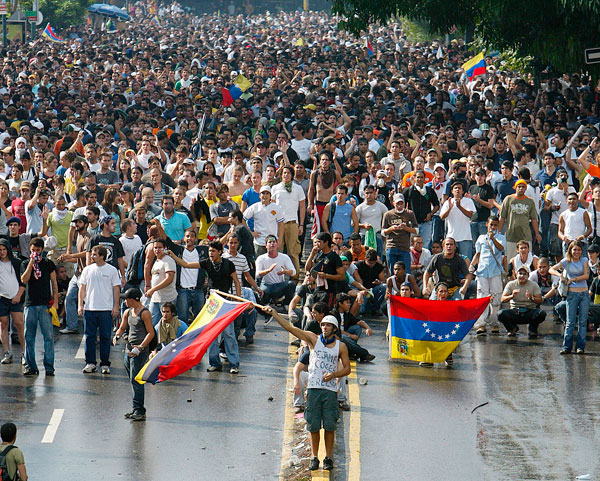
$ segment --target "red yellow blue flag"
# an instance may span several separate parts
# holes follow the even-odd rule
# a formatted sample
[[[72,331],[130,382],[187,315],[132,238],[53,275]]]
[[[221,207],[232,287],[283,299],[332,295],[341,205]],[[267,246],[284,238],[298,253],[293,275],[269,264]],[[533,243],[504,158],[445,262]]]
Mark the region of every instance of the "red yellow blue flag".
[[[65,41],[64,39],[55,34],[55,33],[49,23],[48,23],[42,34],[44,37],[54,42],[60,43],[64,43]]]
[[[368,39],[365,39],[365,46],[367,50],[367,55],[370,57],[375,55],[374,49],[373,48]]]
[[[203,308],[194,321],[188,328],[183,335],[166,346],[141,369],[135,379],[138,383],[143,384],[147,382],[154,384],[173,378],[197,365],[201,360],[210,345],[226,327],[238,317],[246,309],[250,302],[243,303],[227,300],[212,291]]]
[[[467,77],[471,80],[476,76],[486,74],[486,66],[485,62],[484,53],[480,51],[480,53],[463,64],[462,67]]]
[[[390,354],[392,358],[434,363],[443,362],[454,350],[466,335],[489,304],[490,297],[474,299],[451,301],[442,301],[390,296]]]

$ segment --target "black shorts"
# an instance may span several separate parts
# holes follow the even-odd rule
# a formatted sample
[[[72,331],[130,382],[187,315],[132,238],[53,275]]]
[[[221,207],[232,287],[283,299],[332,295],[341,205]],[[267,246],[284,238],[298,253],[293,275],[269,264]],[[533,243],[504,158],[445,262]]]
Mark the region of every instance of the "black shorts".
[[[4,297],[0,297],[0,317],[7,317],[12,312],[23,312],[23,304],[22,302],[14,304],[13,305],[12,300]]]

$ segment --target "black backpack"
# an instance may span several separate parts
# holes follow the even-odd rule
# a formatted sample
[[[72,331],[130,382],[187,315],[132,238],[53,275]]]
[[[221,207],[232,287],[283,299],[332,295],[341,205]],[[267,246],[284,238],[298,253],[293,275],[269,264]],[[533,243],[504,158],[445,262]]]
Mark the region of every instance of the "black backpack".
[[[148,245],[148,243],[138,249],[132,256],[130,262],[127,267],[125,274],[125,279],[128,284],[135,285],[139,285],[144,279],[144,267],[146,255],[146,248]]]
[[[327,225],[329,230],[331,231],[331,229],[334,217],[336,212],[336,208],[337,202],[333,202],[335,203],[330,204],[330,208],[329,215],[327,221]]]
[[[18,478],[18,470],[16,473],[15,478],[10,478],[7,467],[6,458],[7,454],[14,448],[17,446],[12,445],[8,445],[0,454],[0,481],[16,481]]]

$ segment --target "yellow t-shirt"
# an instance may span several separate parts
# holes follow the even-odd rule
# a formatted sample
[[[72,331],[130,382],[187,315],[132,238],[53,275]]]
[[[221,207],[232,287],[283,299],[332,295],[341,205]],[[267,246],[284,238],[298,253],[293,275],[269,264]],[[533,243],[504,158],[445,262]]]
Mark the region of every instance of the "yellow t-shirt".
[[[199,222],[198,239],[201,240],[206,239],[207,237],[208,230],[212,222],[208,223],[206,218],[204,214],[202,214],[200,219]],[[209,207],[217,201],[206,199],[205,200],[206,202]]]

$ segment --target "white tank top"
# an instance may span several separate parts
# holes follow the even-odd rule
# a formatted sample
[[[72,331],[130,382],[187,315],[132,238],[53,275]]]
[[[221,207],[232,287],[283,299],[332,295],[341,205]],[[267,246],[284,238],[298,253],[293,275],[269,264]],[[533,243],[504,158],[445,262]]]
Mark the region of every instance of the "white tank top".
[[[397,285],[396,277],[394,276],[392,276],[392,295],[400,295],[400,286]],[[409,275],[410,274],[406,273],[404,282],[409,282]]]
[[[579,208],[575,211],[567,210],[560,215],[563,217],[565,225],[564,230],[564,236],[571,240],[575,239],[580,236],[584,234],[587,228],[584,221],[584,215],[585,211],[583,208]]]
[[[511,260],[512,263],[514,267],[514,273],[518,272],[519,268],[525,265],[526,266],[530,268],[530,269],[532,273],[534,269],[532,264],[534,259],[538,259],[537,256],[533,256],[533,255],[530,251],[525,262],[523,262],[518,254],[514,257]]]
[[[327,373],[336,372],[338,367],[339,351],[340,341],[336,339],[335,344],[333,348],[328,348],[321,342],[320,335],[315,345],[310,353],[308,371],[308,389],[324,389],[338,392],[338,379],[335,378],[327,382],[323,382],[323,376]]]

